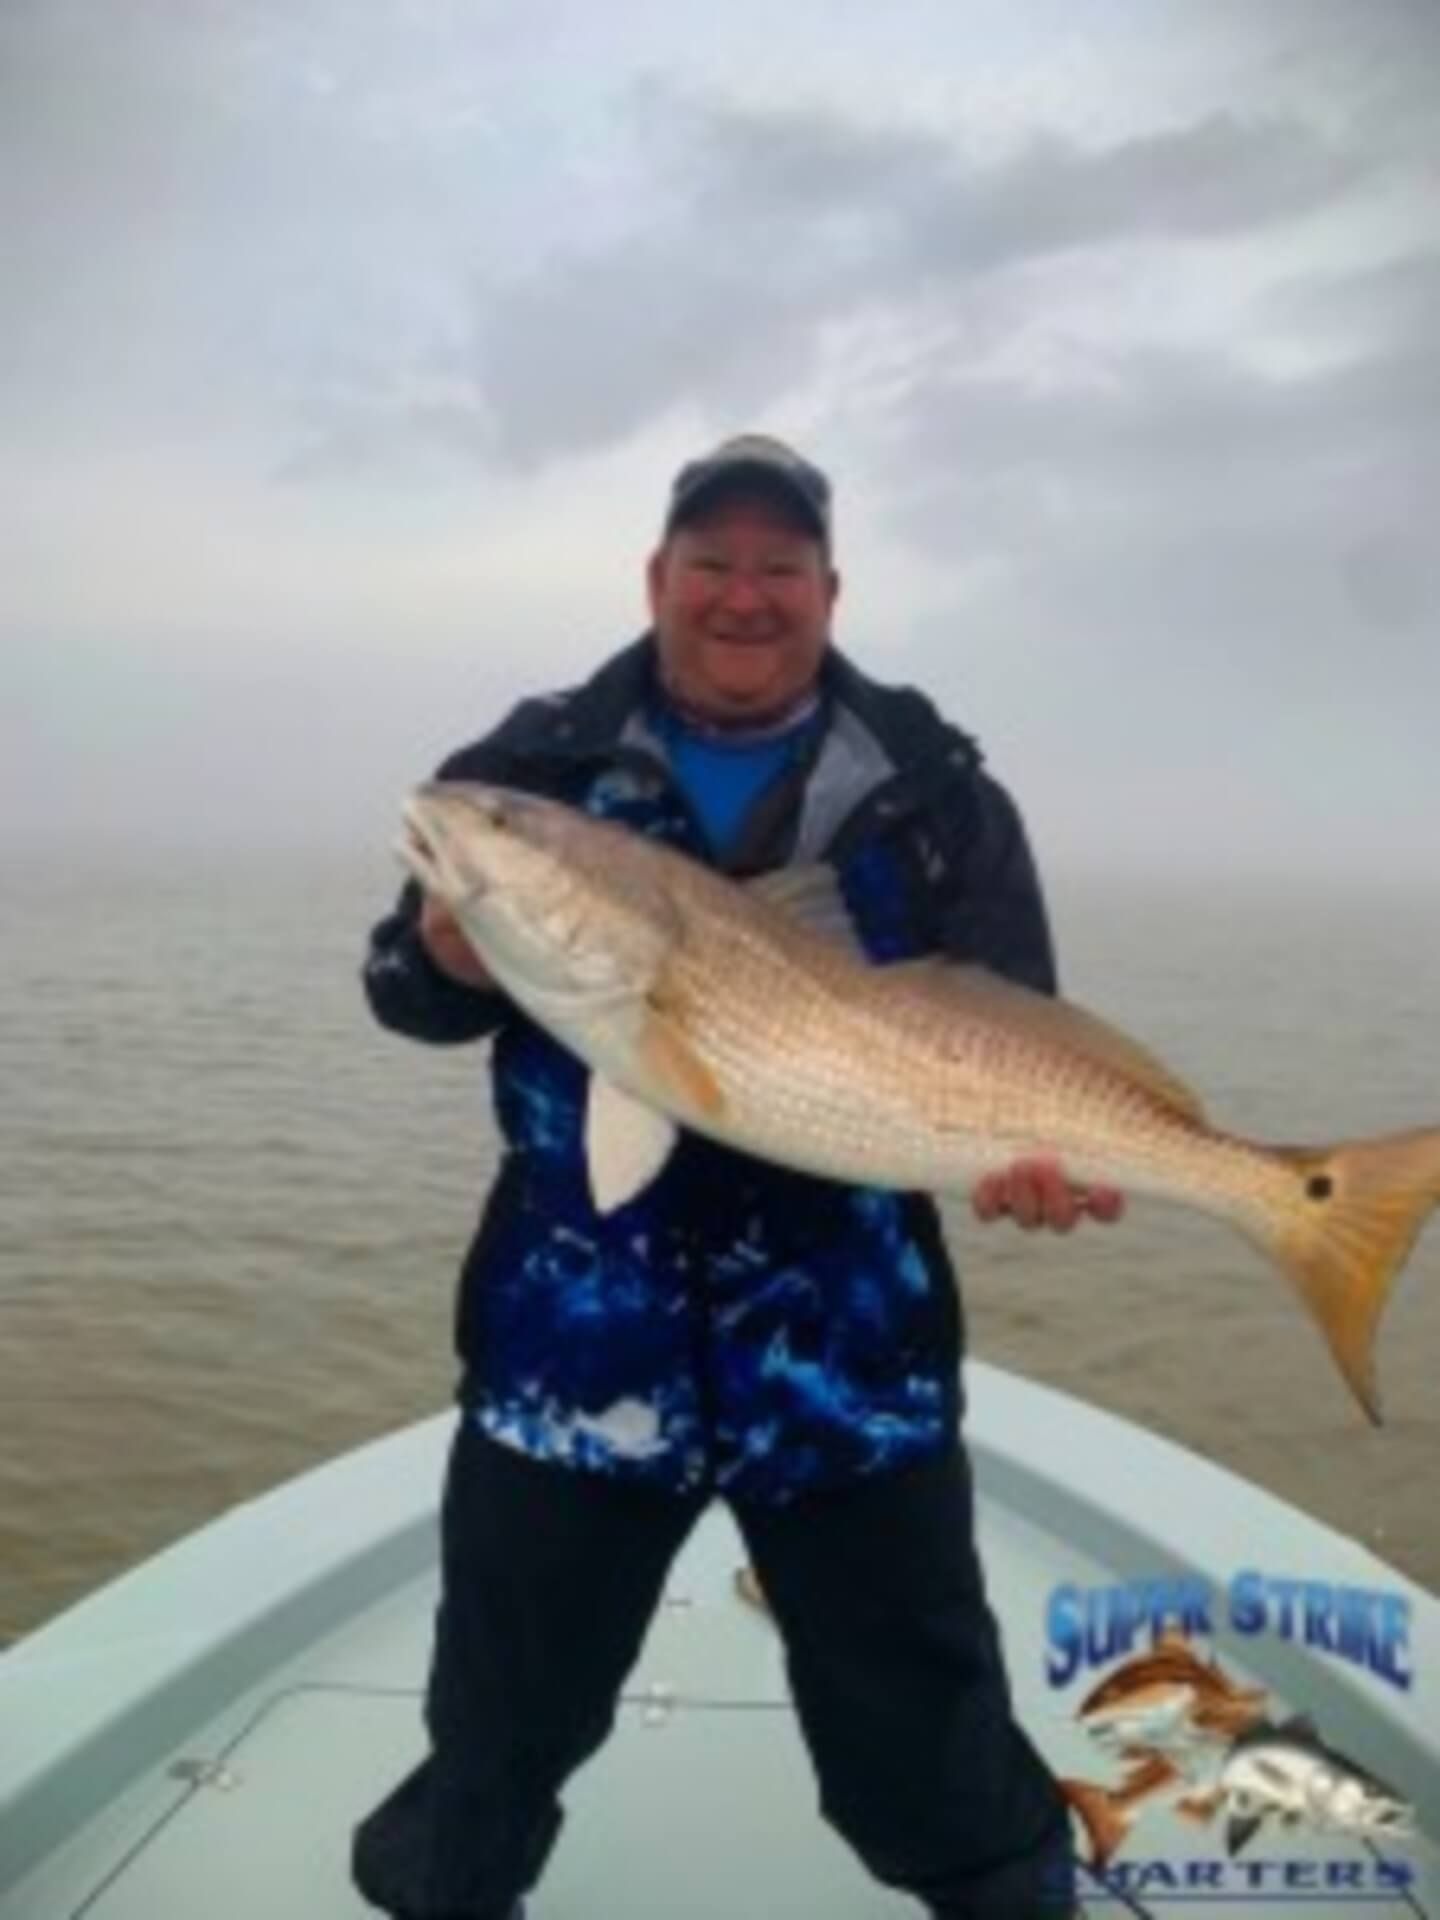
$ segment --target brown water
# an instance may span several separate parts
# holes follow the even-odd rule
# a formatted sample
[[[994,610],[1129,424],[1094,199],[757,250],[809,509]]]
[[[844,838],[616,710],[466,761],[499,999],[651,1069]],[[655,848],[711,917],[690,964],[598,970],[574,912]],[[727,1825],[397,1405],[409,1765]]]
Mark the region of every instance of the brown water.
[[[429,1050],[385,1036],[368,1022],[355,975],[363,931],[392,888],[385,863],[188,857],[0,870],[0,1639],[14,1636],[162,1544],[295,1471],[448,1402],[451,1280],[494,1154],[479,1049]],[[1226,1229],[1148,1204],[1119,1227],[1041,1241],[952,1212],[977,1353],[1162,1430],[1293,1500],[1440,1591],[1440,1225],[1423,1241],[1381,1336],[1387,1427],[1368,1429],[1281,1282]],[[1440,901],[1369,890],[1069,880],[1053,899],[1069,990],[1149,1040],[1198,1086],[1223,1124],[1288,1141],[1440,1121]]]

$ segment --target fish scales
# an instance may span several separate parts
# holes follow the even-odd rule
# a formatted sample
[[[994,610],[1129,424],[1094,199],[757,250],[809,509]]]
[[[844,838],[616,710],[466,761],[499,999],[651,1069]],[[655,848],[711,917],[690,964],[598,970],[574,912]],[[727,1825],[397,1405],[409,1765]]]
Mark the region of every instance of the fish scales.
[[[692,896],[681,904],[682,920],[698,923],[672,963],[689,1033],[725,1090],[730,1136],[753,1150],[802,1159],[840,1177],[913,1189],[943,1189],[1027,1154],[1063,1151],[1078,1176],[1170,1192],[1178,1181],[1196,1193],[1234,1188],[1239,1167],[1249,1167],[1260,1190],[1271,1176],[1261,1155],[1219,1138],[1198,1154],[1195,1133],[1122,1076],[1066,1050],[996,1030],[943,1005],[941,995],[907,981],[905,966],[861,971],[780,921],[759,938],[739,939],[732,914],[717,917]]]

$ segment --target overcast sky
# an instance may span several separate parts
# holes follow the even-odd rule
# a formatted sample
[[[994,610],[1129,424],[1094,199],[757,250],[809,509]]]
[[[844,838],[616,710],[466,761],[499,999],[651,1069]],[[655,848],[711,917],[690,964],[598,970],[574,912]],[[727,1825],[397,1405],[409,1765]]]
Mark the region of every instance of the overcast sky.
[[[759,427],[794,437],[835,477],[844,593],[836,635],[866,668],[930,688],[1018,794],[1046,862],[1415,871],[1440,889],[1440,16],[1432,0],[789,0],[664,0],[0,0],[0,838],[369,844],[387,839],[402,787],[525,690],[572,681],[642,625],[641,569],[675,465],[726,432]]]

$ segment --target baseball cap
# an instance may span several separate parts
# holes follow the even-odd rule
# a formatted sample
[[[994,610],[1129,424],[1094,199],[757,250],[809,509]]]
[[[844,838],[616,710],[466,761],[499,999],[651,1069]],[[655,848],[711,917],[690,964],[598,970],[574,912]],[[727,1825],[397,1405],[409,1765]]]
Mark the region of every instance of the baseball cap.
[[[699,509],[707,498],[747,482],[783,494],[796,506],[824,544],[829,545],[831,534],[831,489],[827,476],[788,445],[766,434],[746,433],[726,439],[710,453],[687,463],[677,474],[671,488],[664,529],[667,536]]]

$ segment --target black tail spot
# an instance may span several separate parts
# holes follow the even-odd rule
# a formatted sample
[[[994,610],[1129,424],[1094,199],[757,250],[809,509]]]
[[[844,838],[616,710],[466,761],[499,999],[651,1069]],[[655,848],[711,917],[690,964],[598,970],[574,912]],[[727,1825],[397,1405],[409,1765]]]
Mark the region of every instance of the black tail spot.
[[[1318,1202],[1327,1200],[1334,1194],[1334,1183],[1332,1178],[1325,1174],[1316,1174],[1307,1181],[1306,1190],[1308,1197]]]

